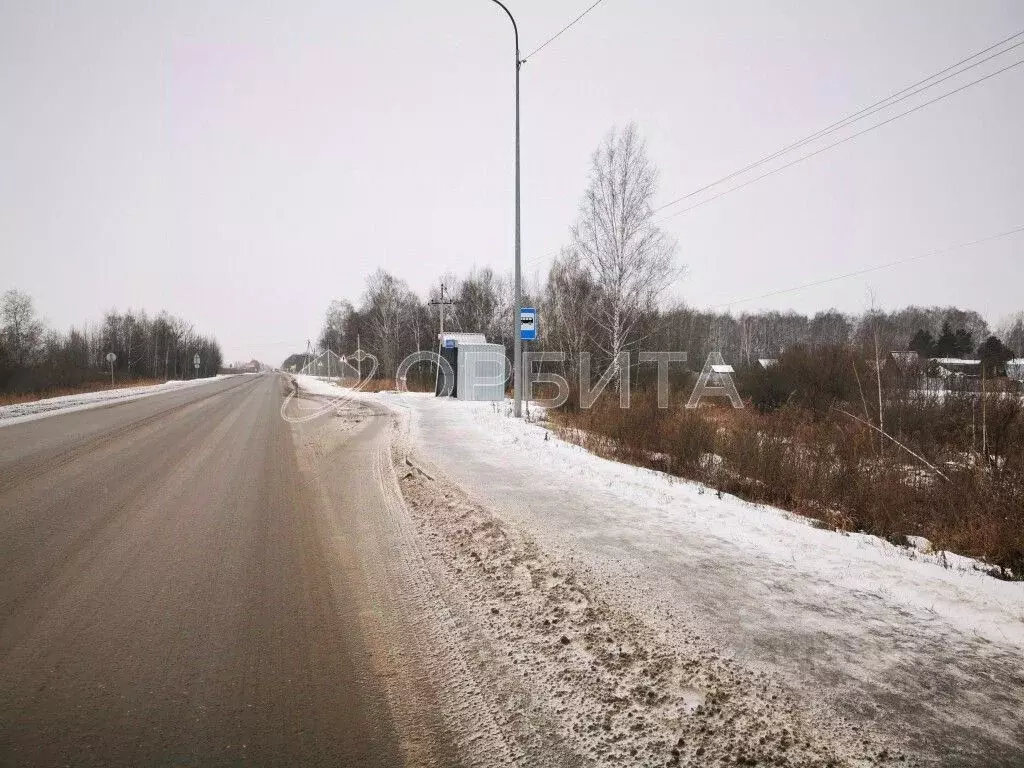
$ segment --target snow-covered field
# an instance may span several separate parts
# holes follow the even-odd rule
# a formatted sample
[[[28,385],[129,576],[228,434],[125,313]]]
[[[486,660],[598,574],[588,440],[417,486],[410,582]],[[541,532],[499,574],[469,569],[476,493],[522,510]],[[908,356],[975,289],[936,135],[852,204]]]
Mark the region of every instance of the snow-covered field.
[[[947,753],[946,765],[1020,765],[1024,748],[1024,583],[994,580],[967,558],[896,547],[874,537],[821,530],[781,510],[753,505],[659,473],[602,459],[559,439],[541,425],[510,419],[507,404],[467,403],[419,394],[357,395],[403,413],[410,457],[433,476],[446,476],[511,530],[526,535],[555,560],[572,560],[585,570],[607,599],[665,637],[708,637],[740,664],[779,676],[819,718],[835,713],[888,734],[913,754]],[[337,395],[337,387],[301,376],[304,389]]]
[[[117,401],[126,401],[174,390],[205,384],[224,378],[228,375],[218,375],[213,377],[188,380],[172,380],[161,384],[113,389],[43,399],[14,405],[0,406],[0,426],[27,421],[55,414],[87,409]]]

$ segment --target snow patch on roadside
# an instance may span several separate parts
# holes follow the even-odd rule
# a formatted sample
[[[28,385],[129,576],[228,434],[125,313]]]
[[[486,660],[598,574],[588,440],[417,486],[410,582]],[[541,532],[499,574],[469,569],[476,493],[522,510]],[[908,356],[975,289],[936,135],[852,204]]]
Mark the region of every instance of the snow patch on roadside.
[[[527,537],[515,533],[449,483],[410,468],[401,479],[401,487],[420,536],[434,560],[441,563],[448,583],[455,585],[475,627],[487,634],[498,655],[480,666],[479,674],[497,690],[521,679],[527,691],[504,695],[515,704],[505,724],[520,743],[529,740],[535,721],[553,721],[577,754],[598,765],[717,765],[848,766],[916,763],[869,732],[837,719],[827,723],[813,723],[792,695],[768,674],[744,668],[690,628],[664,636],[602,599],[601,592],[571,558],[557,560]]]
[[[26,422],[52,415],[84,410],[119,401],[125,402],[160,393],[182,389],[209,383],[236,375],[257,375],[255,374],[219,374],[213,377],[188,380],[171,380],[161,384],[122,388],[48,398],[12,405],[0,406],[0,426]]]
[[[1021,754],[1020,707],[1024,706],[1024,669],[1020,661],[1024,638],[1024,583],[999,581],[976,569],[977,561],[929,552],[923,541],[902,549],[876,537],[817,529],[806,519],[781,510],[755,505],[664,473],[603,459],[559,438],[543,426],[509,418],[509,403],[468,403],[421,394],[365,394],[348,392],[346,396],[384,404],[403,414],[404,459],[463,493],[514,540],[531,542],[562,574],[567,560],[586,583],[600,587],[589,596],[655,639],[650,643],[677,655],[689,652],[685,637],[705,637],[709,647],[723,648],[747,670],[764,670],[794,695],[815,723],[831,723],[837,715],[863,729],[874,730],[924,761],[945,753],[944,765],[974,765],[985,755],[995,764],[1016,765],[1011,756]],[[541,677],[530,676],[528,667],[508,667],[545,691],[565,668],[541,665]],[[696,702],[708,690],[680,683],[679,700]],[[467,586],[471,606],[487,605],[486,593]],[[532,569],[514,568],[510,577],[525,585]],[[338,395],[339,389],[321,381],[325,393]],[[519,641],[500,635],[495,647]],[[459,540],[458,528],[446,535]]]
[[[543,425],[544,410],[531,407],[531,422],[511,418],[511,402],[483,403],[434,398],[430,393],[360,393],[303,375],[299,386],[314,392],[370,399],[409,411],[411,444],[429,461],[443,468],[467,490],[486,497],[498,478],[504,486],[518,489],[513,506],[525,506],[541,513],[553,496],[584,523],[609,518],[631,541],[652,552],[663,552],[669,539],[679,540],[683,552],[700,551],[702,561],[713,562],[719,557],[762,574],[766,563],[850,594],[876,595],[893,604],[944,620],[967,635],[1024,648],[1024,583],[1002,581],[988,576],[989,564],[949,552],[933,552],[923,540],[913,547],[900,547],[873,535],[822,530],[807,518],[776,508],[753,504],[667,474],[602,458],[558,437]]]
[[[441,412],[435,404],[407,396],[381,398],[412,405],[414,443],[428,446],[431,459],[449,469],[472,490],[486,490],[500,474],[509,485],[517,478],[522,489],[556,487],[579,507],[580,514],[595,517],[599,510],[652,551],[664,550],[666,536],[699,545],[704,553],[733,561],[750,558],[759,572],[765,561],[849,592],[883,595],[887,601],[944,619],[967,634],[1024,647],[1024,584],[991,578],[988,564],[952,553],[931,552],[924,546],[905,548],[868,534],[844,534],[817,528],[808,519],[786,511],[750,503],[664,473],[607,460],[563,440],[542,426],[509,418],[506,404],[446,402]],[[471,445],[476,462],[461,462],[459,446]],[[603,509],[609,497],[616,501],[614,509]]]

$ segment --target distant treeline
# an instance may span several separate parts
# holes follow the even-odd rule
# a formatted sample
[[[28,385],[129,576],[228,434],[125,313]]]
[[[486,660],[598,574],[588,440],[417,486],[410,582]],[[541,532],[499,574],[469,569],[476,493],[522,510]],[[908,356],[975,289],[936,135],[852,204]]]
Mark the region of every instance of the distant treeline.
[[[811,316],[792,312],[745,312],[737,314],[706,311],[684,306],[663,308],[644,306],[625,348],[633,353],[644,350],[686,351],[691,369],[699,370],[711,351],[720,351],[727,362],[739,367],[756,365],[759,358],[777,358],[788,348],[849,344],[870,354],[912,349],[928,356],[973,357],[994,332],[979,313],[954,307],[910,307],[890,312],[872,310],[856,316],[829,310]],[[319,348],[342,354],[354,353],[358,338],[362,348],[380,358],[382,377],[392,377],[398,363],[413,351],[436,348],[439,320],[440,286],[424,298],[417,296],[404,281],[382,269],[370,276],[358,306],[346,301],[331,302],[319,339]],[[533,349],[566,353],[566,373],[575,374],[582,352],[592,354],[592,372],[597,376],[609,362],[606,328],[587,308],[599,302],[597,288],[587,272],[566,259],[558,259],[541,286],[530,286],[522,303],[538,308],[540,336]],[[490,341],[504,344],[511,358],[514,308],[511,280],[483,267],[461,278],[450,273],[444,278],[446,298],[456,303],[445,306],[445,330],[485,333]],[[1009,354],[1024,355],[1024,313],[1005,323],[996,333]]]
[[[220,347],[214,339],[196,333],[191,323],[163,312],[151,318],[144,311],[108,312],[100,323],[87,324],[64,333],[47,327],[37,315],[31,296],[14,289],[5,292],[0,299],[0,392],[28,393],[71,388],[110,379],[110,365],[105,358],[111,351],[117,356],[113,367],[115,379],[121,382],[141,379],[192,378],[198,374],[193,366],[193,356],[198,353],[201,361],[198,376],[214,376],[223,363]]]
[[[992,333],[979,313],[951,307],[911,307],[895,312],[869,311],[855,317],[832,310],[810,316],[789,312],[720,313],[672,305],[665,298],[685,270],[677,259],[678,243],[654,221],[657,171],[635,124],[608,132],[592,156],[590,171],[568,239],[548,271],[525,287],[524,306],[537,307],[539,335],[531,349],[565,354],[563,372],[574,382],[585,352],[590,354],[592,374],[598,375],[627,351],[634,362],[640,350],[686,352],[691,366],[699,369],[710,352],[719,352],[734,366],[754,366],[759,358],[775,358],[793,346],[852,345],[882,353],[908,349],[916,334],[919,347],[972,354]],[[444,274],[427,297],[417,296],[401,278],[381,269],[370,276],[358,305],[343,300],[330,303],[318,346],[342,355],[355,351],[357,342],[379,359],[379,377],[392,378],[400,361],[413,352],[436,347],[442,309],[445,330],[484,333],[490,341],[503,344],[511,356],[515,307],[511,278],[484,267],[463,276]],[[1024,352],[1024,314],[1001,330],[1003,341],[1017,354]],[[631,375],[644,376],[648,366],[631,367]]]

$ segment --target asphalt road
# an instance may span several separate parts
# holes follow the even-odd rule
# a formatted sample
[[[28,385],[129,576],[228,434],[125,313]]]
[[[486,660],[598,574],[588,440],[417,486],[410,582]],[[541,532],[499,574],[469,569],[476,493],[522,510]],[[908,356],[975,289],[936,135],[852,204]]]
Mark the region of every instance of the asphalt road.
[[[379,594],[400,595],[403,587],[376,564],[381,555],[373,521],[387,503],[359,452],[381,440],[373,418],[355,422],[331,451],[351,461],[335,461],[330,486],[321,486],[303,462],[303,433],[280,417],[285,376],[234,377],[186,390],[0,428],[0,765],[287,765],[388,766],[453,763],[443,725],[430,715],[433,695],[423,674],[399,707],[390,681],[407,675],[403,638],[397,600],[377,599]]]

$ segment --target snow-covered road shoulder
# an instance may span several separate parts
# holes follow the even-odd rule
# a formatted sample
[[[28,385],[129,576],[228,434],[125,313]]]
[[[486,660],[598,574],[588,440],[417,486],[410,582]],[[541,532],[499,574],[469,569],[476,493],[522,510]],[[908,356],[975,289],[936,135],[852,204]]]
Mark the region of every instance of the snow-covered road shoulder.
[[[650,551],[708,564],[715,559],[748,561],[760,571],[768,563],[851,593],[868,595],[945,620],[961,632],[1024,648],[1024,582],[1005,582],[988,575],[990,567],[980,561],[950,553],[933,552],[919,538],[913,547],[900,547],[876,536],[819,529],[811,520],[777,508],[753,504],[670,475],[601,458],[561,439],[543,424],[511,418],[510,404],[465,402],[416,393],[360,393],[312,377],[299,376],[300,387],[315,394],[369,399],[409,413],[412,450],[458,480],[470,493],[500,502],[502,506],[548,518],[544,510],[572,516],[577,536],[619,537],[621,543],[644,544]]]
[[[524,536],[555,562],[568,562],[600,590],[593,594],[667,638],[699,635],[750,670],[764,669],[784,680],[819,722],[833,715],[878,731],[909,754],[942,759],[942,765],[1021,765],[1024,749],[1024,583],[993,579],[978,561],[896,546],[876,537],[818,529],[805,519],[778,509],[753,504],[665,474],[604,459],[563,440],[543,425],[510,418],[507,403],[471,403],[414,394],[348,392],[342,396],[374,401],[402,414],[404,451],[433,478],[450,481],[513,536]],[[300,376],[300,387],[337,397],[339,388]],[[460,564],[460,578],[472,573]]]
[[[664,551],[668,539],[677,539],[684,551],[699,548],[698,561],[748,559],[759,570],[768,562],[851,593],[867,594],[944,619],[962,632],[1024,647],[1024,583],[1003,581],[989,576],[990,565],[951,553],[932,552],[920,538],[912,548],[897,546],[876,536],[819,529],[809,519],[775,508],[751,503],[666,474],[601,458],[561,439],[543,425],[510,418],[509,404],[437,402],[414,395],[377,395],[411,408],[415,444],[446,470],[466,480],[473,491],[487,491],[499,477],[503,486],[519,481],[517,500],[537,509],[547,501],[562,507],[569,498],[581,517],[597,518],[609,526],[599,533],[611,536],[618,527],[655,552]],[[526,488],[531,491],[529,500],[522,497]]]
[[[246,374],[220,374],[213,377],[188,380],[171,380],[161,384],[113,389],[41,399],[29,402],[4,406],[0,406],[0,427],[34,420],[57,414],[89,409],[115,402],[125,402],[166,392],[202,385],[223,379],[233,375],[248,375]]]

